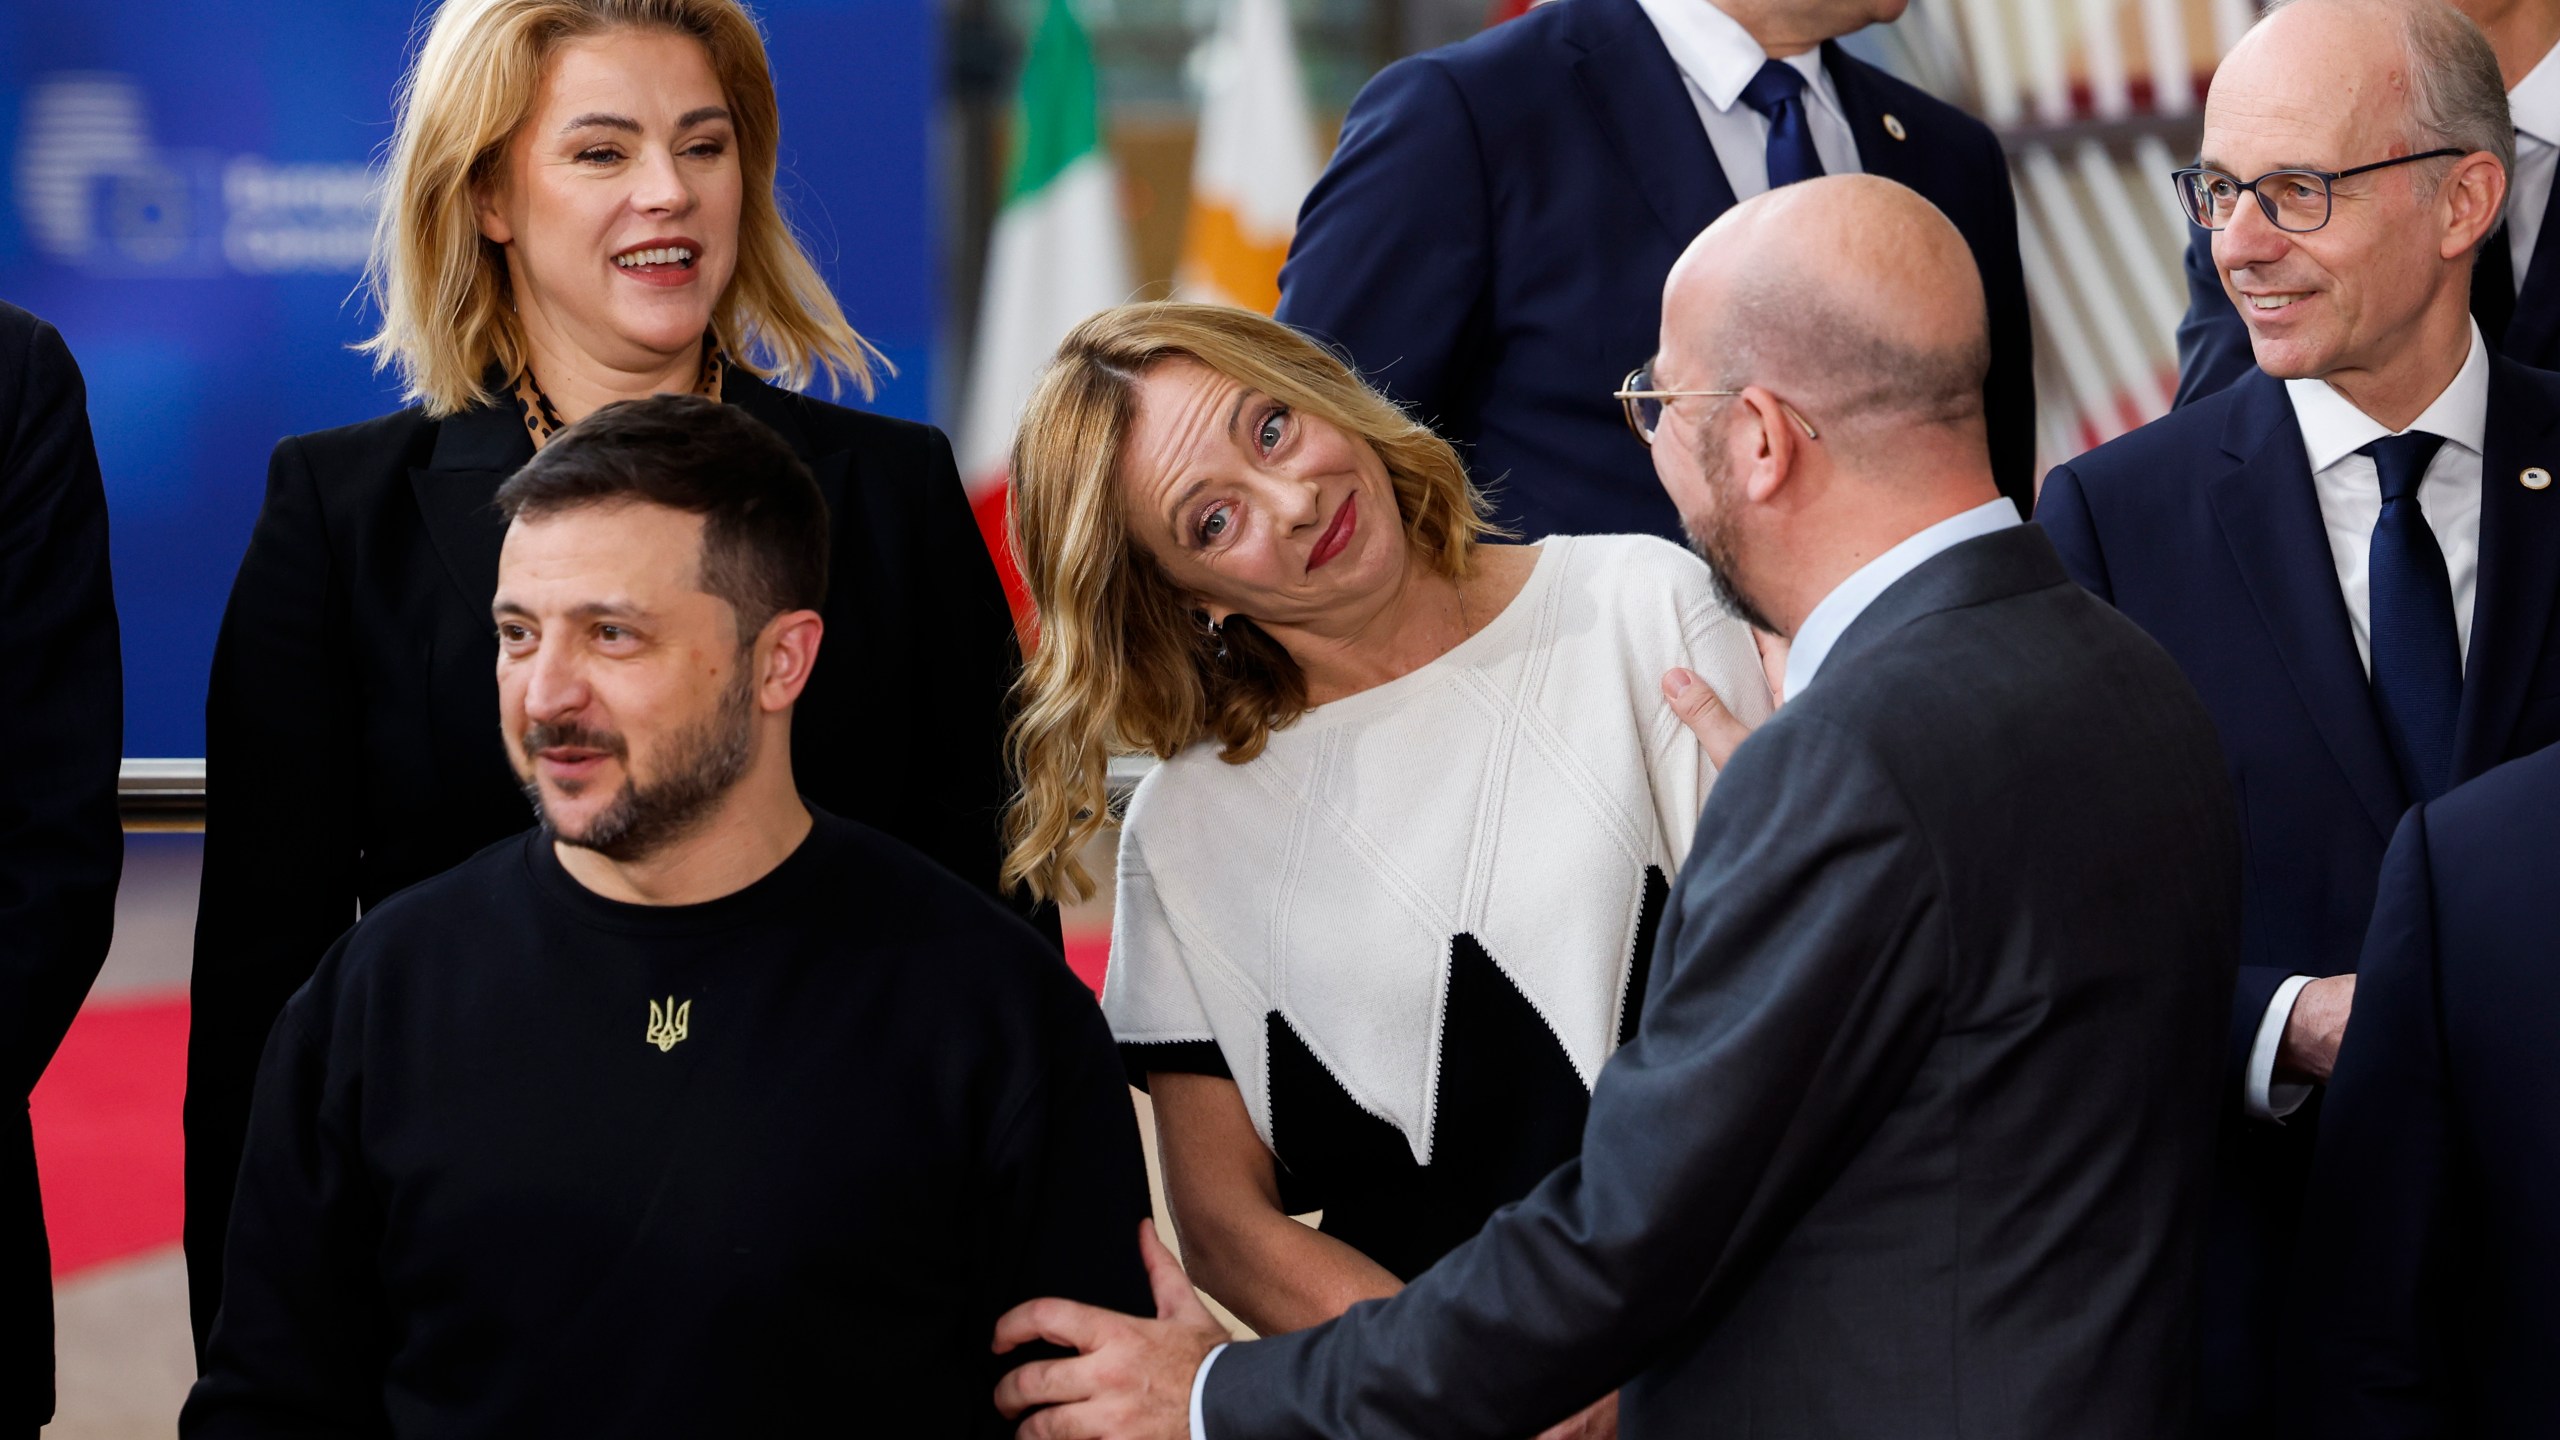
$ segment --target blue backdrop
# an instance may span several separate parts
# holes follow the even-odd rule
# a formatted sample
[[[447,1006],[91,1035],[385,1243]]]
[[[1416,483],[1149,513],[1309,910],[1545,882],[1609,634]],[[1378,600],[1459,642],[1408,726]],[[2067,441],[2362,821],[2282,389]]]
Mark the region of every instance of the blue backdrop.
[[[368,333],[372,309],[356,289],[372,218],[369,171],[388,135],[392,89],[430,0],[0,0],[0,296],[56,323],[82,363],[110,504],[127,686],[126,755],[202,755],[202,701],[219,614],[258,507],[270,448],[283,435],[354,422],[398,407],[395,385],[347,347]],[[898,367],[875,406],[909,418],[928,418],[936,313],[929,132],[935,106],[936,34],[928,0],[765,0],[754,7],[764,22],[782,101],[785,204],[853,321]]]

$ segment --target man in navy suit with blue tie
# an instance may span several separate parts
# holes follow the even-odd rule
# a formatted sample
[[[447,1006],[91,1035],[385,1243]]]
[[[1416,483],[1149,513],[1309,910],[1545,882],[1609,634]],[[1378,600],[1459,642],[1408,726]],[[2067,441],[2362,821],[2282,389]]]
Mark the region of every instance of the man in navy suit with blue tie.
[[[2560,370],[2560,244],[2540,244],[2560,217],[2552,208],[2560,192],[2560,42],[2560,0],[2453,0],[2480,25],[2496,53],[2507,89],[2517,142],[2504,226],[2480,247],[2472,278],[2472,311],[2492,349],[2528,366]],[[2224,286],[2221,271],[2213,262],[2208,232],[2191,234],[2185,262],[2191,305],[2179,329],[2180,381],[2175,404],[2182,406],[2226,387],[2255,368],[2249,333]]]
[[[2213,712],[2242,809],[2246,864],[2242,966],[2228,1043],[2229,1076],[2205,1301],[2206,1403],[2217,1434],[2260,1434],[2283,1420],[2272,1399],[2297,1297],[2287,1294],[2315,1125],[2303,1106],[2327,1077],[2356,998],[2355,970],[2386,843],[2406,807],[2560,736],[2560,491],[2560,379],[2494,355],[2468,313],[2473,255],[2498,224],[2513,143],[2495,57],[2474,25],[2436,0],[2299,0],[2262,20],[2224,62],[2207,105],[2202,165],[2179,174],[2179,192],[2244,306],[2258,368],[2231,387],[2053,471],[2037,513],[2073,577],[2138,621],[2178,660]],[[2365,1256],[2308,1255],[2312,1266],[2365,1263]]]
[[[2560,1201],[2560,1052],[2549,1043],[2549,1018],[2560,1013],[2560,889],[2550,882],[2551,857],[2560,851],[2560,749],[2548,749],[2494,770],[2405,816],[2384,863],[2375,915],[2358,968],[2360,996],[2325,1097],[2303,1252],[2354,1257],[2354,1264],[2307,1267],[2301,1278],[2307,1358],[2301,1432],[2337,1440],[2405,1440],[2452,1435],[2560,1435],[2560,1392],[2549,1372],[2560,1347],[2560,1246],[2553,1245],[2553,1209]]]
[[[1899,180],[1932,201],[1964,235],[1984,280],[1994,356],[1984,392],[1996,481],[2023,513],[2035,479],[2032,345],[2008,169],[1998,142],[1980,121],[1844,53],[1834,38],[1900,16],[1905,0],[1560,0],[1457,45],[1406,59],[1379,73],[1354,101],[1333,160],[1305,202],[1282,279],[1279,318],[1343,349],[1367,377],[1457,444],[1502,522],[1531,540],[1549,533],[1648,532],[1679,540],[1678,518],[1612,398],[1631,360],[1654,349],[1663,279],[1688,241],[1738,201],[1813,175],[1861,171]]]

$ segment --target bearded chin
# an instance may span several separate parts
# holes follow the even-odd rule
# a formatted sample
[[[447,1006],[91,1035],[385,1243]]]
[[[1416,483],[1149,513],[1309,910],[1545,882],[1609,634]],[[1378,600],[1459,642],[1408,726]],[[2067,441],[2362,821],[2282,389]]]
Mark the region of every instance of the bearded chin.
[[[753,756],[752,688],[742,670],[711,717],[673,737],[660,775],[643,784],[628,772],[616,797],[586,825],[574,830],[564,828],[548,810],[540,785],[529,781],[524,788],[543,827],[562,843],[593,851],[623,864],[641,860],[692,832],[742,778]]]
[[[1704,515],[1682,515],[1682,527],[1691,549],[1709,564],[1713,587],[1721,606],[1733,617],[1767,634],[1779,633],[1760,606],[1735,582],[1739,539],[1733,519],[1728,469],[1720,449],[1708,446],[1699,456],[1704,490],[1712,497],[1710,509]]]

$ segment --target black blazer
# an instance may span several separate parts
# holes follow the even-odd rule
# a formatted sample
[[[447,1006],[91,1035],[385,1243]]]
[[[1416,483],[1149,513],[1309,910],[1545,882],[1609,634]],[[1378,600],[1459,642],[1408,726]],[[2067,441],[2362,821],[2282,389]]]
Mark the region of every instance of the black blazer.
[[[2555,185],[2521,290],[2514,287],[2510,265],[2475,265],[2471,308],[2490,347],[2511,359],[2541,369],[2560,369],[2560,227],[2560,187]],[[2181,377],[2174,403],[2179,408],[2224,389],[2255,370],[2255,356],[2244,321],[2231,302],[2210,254],[2210,232],[2191,225],[2184,266],[2191,302],[2177,332]],[[2508,234],[2502,226],[2483,245],[2508,246]]]
[[[265,501],[222,623],[207,706],[208,828],[195,956],[186,1120],[186,1238],[194,1324],[200,1345],[219,1305],[221,1248],[259,1054],[272,1020],[357,912],[531,824],[531,813],[502,747],[489,612],[505,525],[490,503],[498,485],[534,453],[515,407],[497,403],[435,422],[416,410],[284,441],[275,449]],[[999,810],[1008,792],[1000,739],[1018,659],[1012,622],[941,433],[786,392],[733,368],[724,381],[727,399],[776,429],[812,467],[835,522],[824,646],[794,719],[794,774],[812,802],[891,834],[990,892],[997,890]]]
[[[1681,541],[1678,517],[1610,392],[1657,348],[1661,290],[1676,256],[1736,201],[1674,62],[1637,0],[1565,0],[1381,71],[1354,100],[1332,160],[1304,203],[1282,278],[1278,318],[1344,350],[1363,375],[1455,443],[1504,524],[1522,534],[1651,533]],[[2035,413],[2031,334],[2008,166],[1992,132],[1959,110],[1827,44],[1822,53],[1867,172],[1905,183],[1944,210],[1970,244],[1987,292],[1993,360],[1985,392],[1995,476],[2023,513],[2033,502]]]
[[[2554,1243],[2560,1180],[2560,1057],[2549,1028],[2560,1000],[2560,892],[2549,871],[2560,846],[2560,750],[2547,749],[2460,786],[2405,817],[2383,865],[2379,899],[2361,961],[2353,1014],[2323,1108],[2296,1293],[2306,1301],[2290,1328],[2309,1340],[2300,1434],[2334,1440],[2560,1435],[2560,1393],[2551,1368],[2560,1351],[2560,1246]]]
[[[1206,1378],[1212,1440],[1311,1435],[1448,1439],[1527,1435],[1619,1385],[1627,1437],[2169,1437],[2191,1423],[2195,1289],[2208,1186],[2219,1027],[2238,943],[2237,837],[2210,720],[2168,658],[2136,628],[2070,584],[2040,532],[2028,525],[1971,540],[1930,559],[1884,592],[1843,634],[1818,678],[1741,747],[1716,782],[1662,927],[1637,1035],[1600,1072],[1581,1154],[1390,1301],[1363,1303],[1332,1324],[1223,1351]]]
[[[2214,716],[2242,815],[2246,872],[2243,956],[2226,1034],[2225,1118],[2207,1294],[2207,1416],[2226,1433],[2261,1433],[2278,1392],[2271,1382],[2317,1114],[2310,1106],[2280,1127],[2245,1118],[2242,1068],[2268,1004],[2286,976],[2352,973],[2370,916],[2384,849],[2406,805],[2351,632],[2298,424],[2280,381],[2254,370],[2232,387],[2054,469],[2038,512],[2072,576],[2141,625],[2173,655]],[[2560,738],[2560,491],[2525,489],[2518,478],[2529,465],[2560,470],[2560,377],[2493,357],[2485,436],[2479,570],[2453,771],[2458,782]]]
[[[31,1433],[51,1417],[54,1397],[50,1266],[27,1108],[30,1092],[53,1056],[107,953],[123,851],[116,793],[122,734],[121,643],[111,587],[106,504],[79,370],[55,328],[23,310],[0,302],[0,677],[6,677],[0,696],[0,1051],[14,1096],[0,1125],[0,1333],[18,1337],[0,1344],[0,1431]]]

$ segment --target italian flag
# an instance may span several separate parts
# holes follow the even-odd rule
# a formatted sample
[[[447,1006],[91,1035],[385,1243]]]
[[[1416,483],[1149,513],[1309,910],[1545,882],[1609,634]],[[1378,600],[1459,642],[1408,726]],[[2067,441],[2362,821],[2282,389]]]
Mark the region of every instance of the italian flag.
[[[1050,0],[1029,47],[1014,111],[1005,199],[992,230],[957,457],[975,512],[1018,618],[1027,614],[1026,599],[1004,537],[1007,467],[1014,427],[1038,375],[1068,330],[1094,312],[1130,300],[1134,289],[1116,176],[1101,142],[1095,71],[1088,39],[1065,0]]]
[[[1184,298],[1274,313],[1279,300],[1279,276],[1300,206],[1319,174],[1319,164],[1284,0],[1224,0],[1217,28],[1199,55],[1203,95],[1184,240],[1175,285]]]

